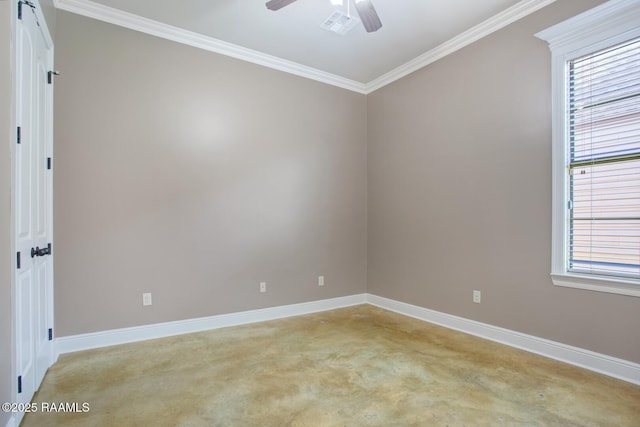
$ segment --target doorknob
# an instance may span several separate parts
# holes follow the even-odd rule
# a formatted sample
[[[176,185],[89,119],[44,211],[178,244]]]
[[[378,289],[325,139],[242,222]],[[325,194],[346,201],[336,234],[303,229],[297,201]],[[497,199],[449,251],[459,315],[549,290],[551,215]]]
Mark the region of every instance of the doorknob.
[[[32,258],[36,256],[43,256],[51,254],[51,246],[49,244],[47,248],[42,248],[36,247],[31,249],[31,256]]]

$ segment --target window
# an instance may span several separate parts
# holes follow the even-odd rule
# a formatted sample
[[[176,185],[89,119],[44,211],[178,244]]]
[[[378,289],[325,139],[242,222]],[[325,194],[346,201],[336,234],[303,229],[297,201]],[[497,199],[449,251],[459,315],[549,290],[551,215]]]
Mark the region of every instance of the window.
[[[568,107],[566,120],[568,127],[567,173],[568,187],[568,271],[579,273],[635,278],[640,278],[640,39],[636,39],[568,61]]]
[[[637,25],[640,19],[640,0],[613,0],[536,35],[549,42],[552,53],[553,131],[553,193],[552,280],[557,285],[630,295],[640,296],[640,29]]]

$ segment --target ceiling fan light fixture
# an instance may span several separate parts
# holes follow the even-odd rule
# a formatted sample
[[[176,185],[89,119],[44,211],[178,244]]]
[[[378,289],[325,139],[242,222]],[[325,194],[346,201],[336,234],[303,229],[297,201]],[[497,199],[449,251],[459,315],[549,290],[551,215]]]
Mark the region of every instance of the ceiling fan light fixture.
[[[360,22],[358,18],[349,15],[340,10],[336,10],[319,26],[322,28],[340,35],[345,35],[355,27]]]
[[[382,27],[382,23],[373,5],[370,0],[354,0],[359,19],[368,33],[374,32],[378,30]],[[345,14],[338,10],[333,14],[338,13],[338,15],[329,17],[320,27],[341,34],[346,34],[355,24],[358,20],[351,16],[350,10],[351,0],[347,0],[347,13]],[[297,0],[270,0],[266,2],[266,7],[271,10],[278,10],[296,1]],[[334,5],[343,5],[345,0],[329,0]]]

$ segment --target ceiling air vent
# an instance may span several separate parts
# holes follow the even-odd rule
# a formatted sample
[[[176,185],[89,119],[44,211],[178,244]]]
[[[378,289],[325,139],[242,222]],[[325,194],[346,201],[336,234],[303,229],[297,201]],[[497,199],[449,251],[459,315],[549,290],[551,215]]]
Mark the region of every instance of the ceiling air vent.
[[[347,33],[357,25],[360,21],[356,17],[348,15],[339,10],[336,10],[321,24],[321,28],[330,31],[334,32],[338,34],[343,35]]]

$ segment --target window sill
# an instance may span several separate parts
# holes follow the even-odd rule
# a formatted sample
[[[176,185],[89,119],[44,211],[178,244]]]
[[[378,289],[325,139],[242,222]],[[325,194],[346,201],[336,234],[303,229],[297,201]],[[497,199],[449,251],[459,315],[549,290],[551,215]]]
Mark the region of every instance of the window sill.
[[[598,278],[577,274],[553,274],[552,272],[551,277],[554,285],[559,286],[603,292],[631,296],[640,297],[640,282],[630,279],[622,279]]]

